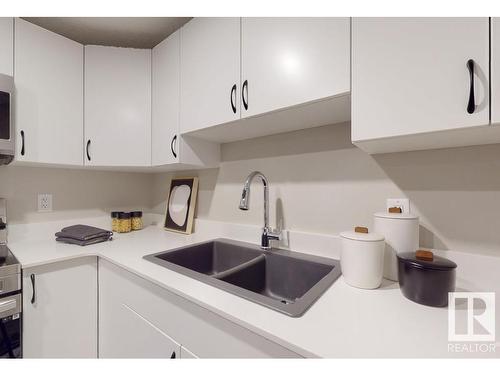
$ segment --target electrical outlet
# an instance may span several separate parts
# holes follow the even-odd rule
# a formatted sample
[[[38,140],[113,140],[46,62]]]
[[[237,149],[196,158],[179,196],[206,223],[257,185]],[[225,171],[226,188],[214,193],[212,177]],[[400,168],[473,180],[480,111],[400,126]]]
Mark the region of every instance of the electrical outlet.
[[[38,212],[51,212],[52,210],[52,194],[38,194]]]
[[[407,198],[400,198],[396,199],[387,199],[386,204],[387,210],[391,207],[397,207],[401,208],[403,214],[404,213],[410,213],[410,200]]]

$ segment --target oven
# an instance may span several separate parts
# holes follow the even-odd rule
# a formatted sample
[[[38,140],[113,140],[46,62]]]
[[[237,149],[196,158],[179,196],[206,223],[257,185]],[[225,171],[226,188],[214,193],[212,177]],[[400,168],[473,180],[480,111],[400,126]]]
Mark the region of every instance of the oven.
[[[8,249],[4,245],[0,245],[0,255],[3,253],[8,255],[0,258],[0,358],[22,358],[22,306],[21,283],[21,272],[20,265],[17,260]]]
[[[8,297],[0,298],[0,358],[21,358],[22,354],[21,337],[21,325],[22,319],[21,314],[21,294],[19,293]]]

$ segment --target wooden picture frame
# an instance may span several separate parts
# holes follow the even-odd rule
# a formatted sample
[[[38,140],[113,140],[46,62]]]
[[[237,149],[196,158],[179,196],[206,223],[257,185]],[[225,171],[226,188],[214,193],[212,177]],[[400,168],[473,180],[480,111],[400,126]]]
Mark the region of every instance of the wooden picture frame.
[[[197,200],[198,188],[198,177],[183,177],[181,178],[175,178],[171,180],[165,215],[164,228],[166,230],[178,233],[191,234],[193,229],[194,218]]]

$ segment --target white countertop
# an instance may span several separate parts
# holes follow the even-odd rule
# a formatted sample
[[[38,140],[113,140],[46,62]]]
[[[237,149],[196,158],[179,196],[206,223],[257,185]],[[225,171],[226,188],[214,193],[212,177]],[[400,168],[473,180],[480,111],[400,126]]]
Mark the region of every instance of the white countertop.
[[[37,224],[11,225],[8,246],[25,268],[82,256],[99,256],[255,332],[304,356],[323,357],[493,357],[500,358],[500,347],[497,342],[496,353],[448,353],[448,309],[423,306],[408,300],[401,294],[398,284],[386,281],[378,290],[363,290],[348,286],[341,277],[324,293],[302,317],[293,318],[228,293],[142,259],[146,255],[209,239],[222,237],[254,242],[259,239],[259,227],[204,221],[197,221],[197,233],[188,236],[165,231],[160,227],[152,225],[140,231],[124,234],[115,234],[113,241],[83,247],[55,242],[54,233],[63,227],[77,223],[109,227],[107,218],[91,219]],[[457,263],[457,291],[500,292],[500,258],[447,251],[442,253]],[[334,236],[317,235],[295,232],[288,234],[288,242],[294,250],[305,251],[318,255],[338,257],[338,238]],[[496,319],[499,323],[500,310],[497,297]],[[465,314],[465,310],[459,310],[456,314]]]

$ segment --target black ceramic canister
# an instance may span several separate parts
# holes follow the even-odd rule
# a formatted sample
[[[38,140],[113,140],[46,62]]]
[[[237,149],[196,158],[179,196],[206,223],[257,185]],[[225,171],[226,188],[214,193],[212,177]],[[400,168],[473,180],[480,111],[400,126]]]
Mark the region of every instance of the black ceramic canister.
[[[398,267],[399,285],[404,296],[413,301],[420,304],[437,307],[443,307],[448,305],[448,292],[455,292],[456,269],[457,265],[453,261],[437,256],[431,254],[430,258],[422,258],[418,256],[416,252],[405,252],[397,255],[398,259]]]

